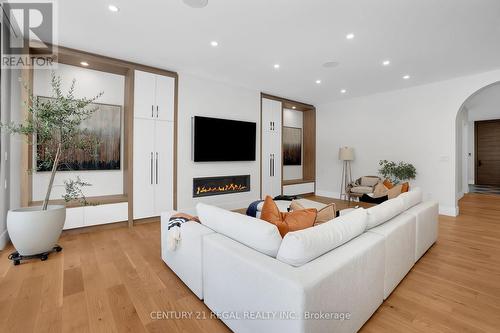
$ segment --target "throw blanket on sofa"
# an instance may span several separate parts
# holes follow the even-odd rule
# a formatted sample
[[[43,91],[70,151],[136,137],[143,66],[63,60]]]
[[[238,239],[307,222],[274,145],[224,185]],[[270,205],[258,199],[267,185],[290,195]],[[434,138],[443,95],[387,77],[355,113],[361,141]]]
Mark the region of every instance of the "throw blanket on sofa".
[[[258,200],[253,202],[249,205],[249,206],[246,211],[246,215],[253,217],[257,217],[258,207],[261,202],[263,202],[263,200]]]
[[[178,213],[171,216],[169,220],[167,229],[168,231],[167,247],[169,251],[175,251],[177,247],[181,240],[181,225],[189,221],[200,222],[197,217],[182,213]]]

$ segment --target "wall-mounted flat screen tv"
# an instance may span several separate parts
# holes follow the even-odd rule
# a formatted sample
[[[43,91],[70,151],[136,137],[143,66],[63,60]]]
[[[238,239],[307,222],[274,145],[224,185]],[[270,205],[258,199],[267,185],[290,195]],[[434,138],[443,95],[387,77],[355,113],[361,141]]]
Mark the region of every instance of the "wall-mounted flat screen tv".
[[[193,161],[198,162],[237,161],[255,161],[256,155],[256,123],[215,118],[195,116],[193,120]]]

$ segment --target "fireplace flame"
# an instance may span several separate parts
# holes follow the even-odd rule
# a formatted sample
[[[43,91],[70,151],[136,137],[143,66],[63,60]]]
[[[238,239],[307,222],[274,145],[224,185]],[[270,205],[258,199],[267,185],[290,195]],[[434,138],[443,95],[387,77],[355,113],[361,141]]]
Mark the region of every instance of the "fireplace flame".
[[[247,186],[241,184],[237,184],[232,183],[224,185],[212,187],[208,186],[198,186],[196,192],[197,195],[207,193],[221,193],[233,191],[241,191],[246,190]]]

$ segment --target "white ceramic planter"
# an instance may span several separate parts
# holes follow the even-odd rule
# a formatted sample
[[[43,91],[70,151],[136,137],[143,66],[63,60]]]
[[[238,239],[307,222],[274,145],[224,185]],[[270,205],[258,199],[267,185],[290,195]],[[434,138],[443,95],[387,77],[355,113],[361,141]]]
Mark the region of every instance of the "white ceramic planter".
[[[65,222],[66,214],[66,207],[62,205],[49,205],[47,210],[43,211],[40,207],[33,207],[10,210],[7,217],[7,227],[10,238],[14,246],[20,255],[32,255],[47,252],[52,250],[59,238]]]

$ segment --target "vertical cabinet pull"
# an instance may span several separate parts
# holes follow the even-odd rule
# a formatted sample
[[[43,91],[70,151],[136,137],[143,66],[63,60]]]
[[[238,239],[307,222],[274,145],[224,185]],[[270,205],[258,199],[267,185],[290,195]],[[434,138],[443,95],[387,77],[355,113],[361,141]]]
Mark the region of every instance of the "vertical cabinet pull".
[[[158,159],[159,154],[160,153],[156,152],[156,183],[158,186],[158,173],[159,157]]]
[[[152,104],[151,109],[151,116],[153,119],[154,115],[154,107]]]
[[[153,152],[151,152],[150,163],[150,180],[152,186],[153,184]]]
[[[159,116],[159,108],[157,104],[156,109],[156,118],[160,117]]]
[[[271,178],[272,176],[272,154],[270,154],[270,158],[269,163],[270,161],[269,168],[269,174]]]

